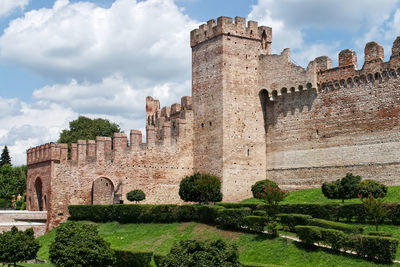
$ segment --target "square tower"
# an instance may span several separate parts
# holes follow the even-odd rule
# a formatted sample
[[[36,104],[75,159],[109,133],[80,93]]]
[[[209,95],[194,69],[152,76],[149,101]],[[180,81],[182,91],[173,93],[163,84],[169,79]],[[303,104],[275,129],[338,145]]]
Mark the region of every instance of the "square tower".
[[[266,178],[266,155],[264,121],[259,93],[262,88],[258,88],[258,69],[260,55],[270,55],[272,29],[266,26],[258,27],[257,22],[249,21],[247,25],[244,18],[236,17],[234,24],[231,18],[225,17],[219,17],[217,21],[211,20],[191,32],[192,62],[192,89],[194,116],[194,170],[218,176],[222,179],[224,201],[235,201],[251,196],[251,185],[255,182]]]

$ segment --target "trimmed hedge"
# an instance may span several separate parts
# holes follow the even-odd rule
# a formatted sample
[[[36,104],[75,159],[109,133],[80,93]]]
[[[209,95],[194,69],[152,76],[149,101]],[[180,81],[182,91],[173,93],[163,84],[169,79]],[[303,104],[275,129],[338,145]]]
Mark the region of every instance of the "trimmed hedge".
[[[351,236],[348,242],[348,247],[355,250],[357,254],[361,257],[367,258],[368,260],[372,260],[378,262],[388,263],[392,262],[395,258],[398,245],[399,241],[396,239],[389,237],[371,236],[359,235]]]
[[[244,208],[240,209],[222,209],[218,211],[218,216],[216,220],[217,224],[221,227],[227,229],[234,229],[239,230],[245,226],[246,226],[246,217],[251,215],[251,209],[247,208]]]
[[[263,216],[248,216],[246,217],[245,218],[245,223],[247,227],[250,231],[259,232],[263,232],[264,230],[264,225],[265,227],[268,221],[267,217]]]
[[[363,223],[367,220],[371,219],[367,213],[362,203],[347,203],[343,204],[339,203],[324,203],[320,204],[316,203],[304,203],[302,204],[279,204],[277,207],[277,213],[294,214],[302,214],[309,215],[313,217],[327,220],[336,221],[343,219],[349,221],[355,220],[357,222]],[[236,203],[217,203],[216,205],[222,206],[226,208],[249,208],[253,210],[253,212],[260,210],[267,211],[270,216],[272,214],[271,208],[264,204]],[[389,211],[387,218],[390,219],[393,224],[400,225],[400,201],[395,203],[385,203],[385,207],[387,207]]]
[[[378,262],[391,263],[395,258],[399,240],[389,237],[376,236],[356,235],[348,235],[339,230],[327,229],[316,226],[296,226],[295,228],[299,239],[309,246],[311,246],[315,243],[321,243],[330,246],[335,250],[343,249],[348,250],[352,250],[356,252],[358,256]]]
[[[295,226],[300,225],[308,225],[310,220],[313,218],[309,215],[299,214],[277,214],[277,218],[278,217],[281,224],[289,227],[289,230],[293,232],[295,231]]]
[[[346,233],[362,233],[363,229],[362,227],[357,227],[350,225],[345,224],[343,223],[330,221],[322,219],[313,218],[309,220],[308,225],[322,227],[320,228],[334,229],[342,231]]]
[[[163,260],[167,257],[167,255],[159,254],[155,254],[153,255],[154,261],[157,267],[161,267],[161,264]]]
[[[388,237],[392,237],[392,234],[387,232],[377,231],[379,232],[375,231],[373,232],[368,232],[367,235],[372,236],[377,236]]]
[[[114,255],[116,260],[113,266],[118,267],[147,267],[151,266],[150,263],[153,256],[153,252],[149,251],[136,251],[134,252],[130,251],[114,250]]]
[[[198,221],[205,223],[214,223],[219,210],[223,209],[223,207],[211,205],[161,205],[136,204],[125,204],[123,205],[117,204],[115,205],[71,205],[68,207],[70,215],[70,220],[88,220],[96,222],[107,222],[116,221],[120,223],[166,223],[175,222]]]

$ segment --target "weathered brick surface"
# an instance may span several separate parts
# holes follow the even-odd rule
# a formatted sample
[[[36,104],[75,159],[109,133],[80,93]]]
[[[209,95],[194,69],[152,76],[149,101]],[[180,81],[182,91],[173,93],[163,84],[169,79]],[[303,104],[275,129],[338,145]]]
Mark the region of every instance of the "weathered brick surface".
[[[339,178],[350,172],[381,181],[389,185],[399,184],[400,146],[399,122],[400,102],[400,37],[394,42],[390,62],[383,62],[383,48],[375,42],[368,43],[365,48],[365,62],[359,71],[357,64],[357,54],[349,49],[339,52],[339,66],[332,69],[332,60],[324,55],[308,63],[306,70],[290,61],[290,49],[286,49],[279,55],[270,55],[272,29],[249,21],[247,26],[244,18],[236,17],[233,22],[231,18],[221,17],[217,21],[211,20],[191,33],[192,61],[192,97],[182,97],[181,102],[160,109],[160,102],[149,96],[146,100],[146,143],[142,143],[142,133],[137,130],[130,131],[129,146],[126,134],[116,134],[113,138],[97,137],[95,141],[79,141],[71,146],[71,159],[67,161],[67,147],[63,144],[48,144],[27,150],[29,210],[37,210],[39,206],[36,182],[39,176],[42,186],[42,207],[48,211],[48,225],[50,229],[68,217],[68,204],[113,203],[126,202],[126,193],[134,189],[142,189],[146,194],[145,203],[180,203],[178,191],[180,179],[196,171],[208,173],[222,177],[224,201],[236,201],[250,196],[250,188],[255,181],[267,178],[275,180],[284,188],[292,190],[301,188],[318,187],[324,182]]]

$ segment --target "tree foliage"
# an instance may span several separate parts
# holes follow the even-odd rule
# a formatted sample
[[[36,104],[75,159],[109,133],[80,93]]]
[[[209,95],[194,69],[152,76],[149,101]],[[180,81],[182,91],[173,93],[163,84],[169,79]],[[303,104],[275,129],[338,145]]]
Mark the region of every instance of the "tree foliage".
[[[40,246],[38,242],[34,237],[34,233],[32,228],[28,229],[24,231],[19,231],[14,225],[10,231],[0,234],[0,262],[4,262],[13,263],[15,267],[17,262],[28,260],[35,259]]]
[[[9,154],[9,151],[7,146],[5,146],[2,151],[0,158],[0,168],[6,164],[12,165],[11,164],[11,158]]]
[[[180,183],[179,195],[183,201],[188,202],[196,202],[201,203],[220,202],[222,199],[221,187],[221,183],[220,178],[210,175],[197,173],[193,175],[185,177]]]
[[[69,267],[70,266],[112,266],[114,262],[114,256],[109,244],[101,238],[98,234],[97,226],[74,222],[67,222],[56,228],[56,236],[54,241],[50,246],[49,252],[50,260],[55,266]]]
[[[14,167],[8,164],[6,164],[0,168],[0,198],[5,199],[9,201],[13,199],[15,200],[18,195],[23,195],[26,190],[26,166]]]
[[[113,134],[121,132],[119,125],[115,123],[112,123],[108,120],[99,118],[95,119],[91,119],[83,116],[79,116],[78,119],[69,122],[69,129],[64,129],[60,134],[58,142],[61,143],[65,143],[69,144],[77,142],[79,140],[95,140],[96,136],[113,137]]]
[[[134,190],[127,193],[127,199],[132,202],[135,201],[135,202],[139,202],[145,199],[145,194],[142,190],[136,189],[138,190]]]
[[[259,196],[262,192],[263,194],[264,188],[269,186],[275,188],[279,186],[273,181],[266,179],[264,180],[262,180],[255,183],[251,188],[252,193],[254,198],[259,198],[256,196]]]
[[[238,258],[238,251],[235,245],[228,244],[221,240],[208,241],[188,240],[183,240],[173,246],[169,254],[161,262],[160,266],[165,267],[201,267],[205,266],[212,267],[231,267],[240,266]]]
[[[345,199],[357,198],[358,196],[358,187],[360,183],[361,179],[361,177],[359,176],[355,176],[351,173],[347,173],[346,176],[331,183],[324,183],[322,186],[322,191],[325,197],[329,198],[330,199],[341,199],[343,203]]]
[[[262,180],[257,182],[253,185],[251,189],[254,197],[264,202],[270,206],[272,207],[273,218],[274,216],[275,218],[277,206],[284,198],[288,196],[288,192],[286,192],[280,189],[278,185],[274,182],[266,179],[267,180]]]
[[[367,212],[373,219],[376,229],[377,232],[379,223],[383,222],[383,221],[386,217],[389,211],[385,206],[384,203],[384,199],[382,198],[376,198],[372,195],[369,195],[369,197],[362,199],[363,204]]]
[[[387,195],[388,188],[387,186],[374,180],[365,180],[361,181],[358,187],[358,195],[360,198],[364,198],[369,196],[371,195],[375,198],[383,198]]]

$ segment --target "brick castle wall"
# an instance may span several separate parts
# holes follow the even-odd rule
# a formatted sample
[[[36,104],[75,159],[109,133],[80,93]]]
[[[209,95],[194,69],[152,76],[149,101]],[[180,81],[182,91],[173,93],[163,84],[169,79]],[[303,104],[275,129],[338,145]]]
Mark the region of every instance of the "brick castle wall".
[[[67,159],[68,149],[65,144],[48,144],[27,150],[29,210],[48,209],[48,230],[68,218],[68,204],[98,204],[126,202],[126,193],[134,189],[141,189],[147,194],[144,203],[181,203],[178,193],[180,179],[197,171],[219,176],[222,181],[224,201],[237,201],[251,196],[250,187],[256,181],[267,178],[275,180],[283,188],[293,190],[320,186],[324,182],[342,177],[348,172],[379,180],[389,185],[399,184],[399,151],[400,146],[399,123],[400,99],[400,37],[394,42],[390,61],[384,63],[383,48],[375,42],[368,43],[365,48],[365,63],[359,71],[357,64],[357,54],[349,49],[339,52],[339,66],[332,69],[332,60],[324,56],[319,57],[309,63],[306,69],[291,63],[289,49],[284,49],[280,55],[271,55],[272,29],[238,17],[233,20],[222,16],[216,20],[211,20],[191,32],[192,62],[192,97],[183,97],[180,102],[161,109],[159,101],[150,97],[146,97],[146,143],[142,143],[142,133],[137,130],[130,131],[129,146],[126,134],[115,134],[114,138],[99,137],[95,140],[79,141],[71,146],[71,158]]]

